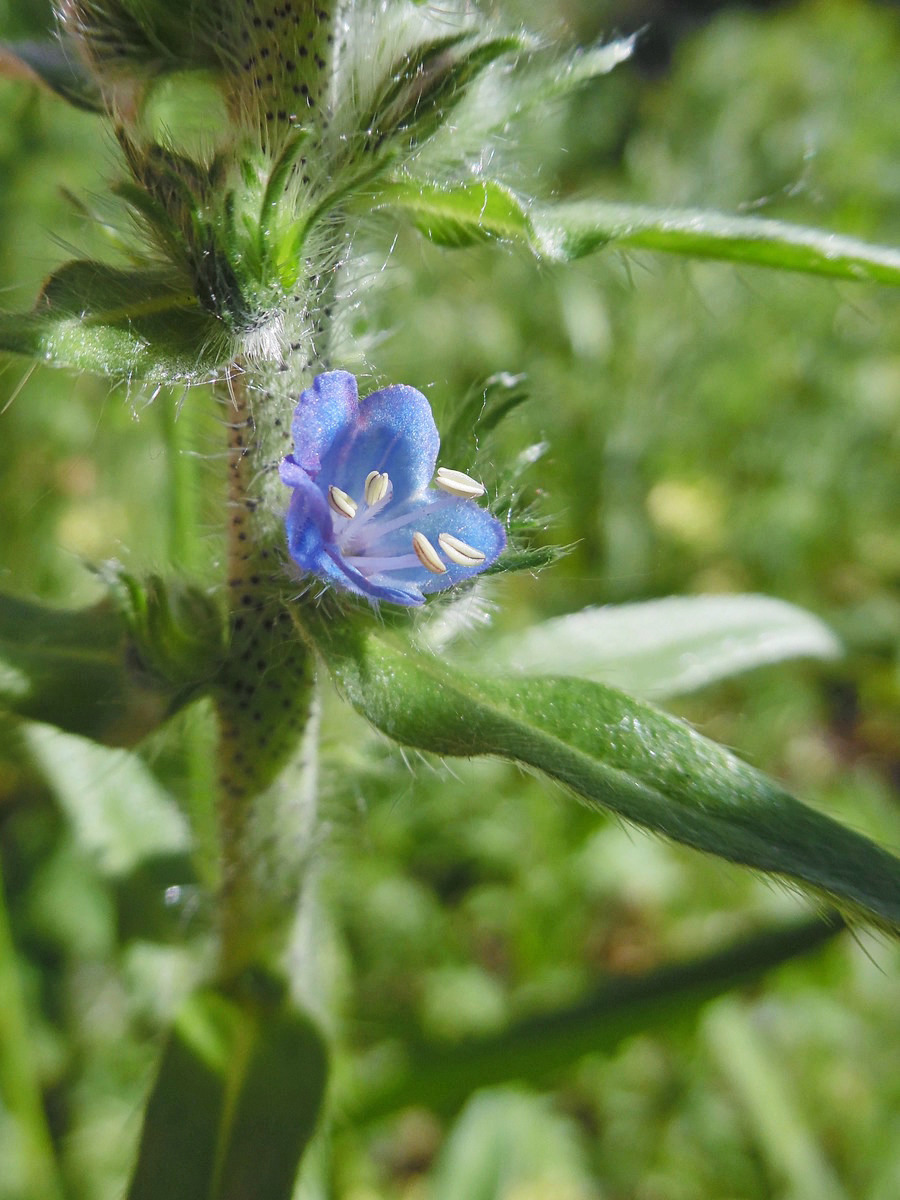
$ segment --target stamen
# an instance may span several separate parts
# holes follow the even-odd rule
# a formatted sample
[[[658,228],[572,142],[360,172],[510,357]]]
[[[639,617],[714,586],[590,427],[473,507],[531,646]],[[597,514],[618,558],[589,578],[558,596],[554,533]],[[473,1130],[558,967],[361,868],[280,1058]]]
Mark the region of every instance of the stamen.
[[[328,498],[330,507],[338,514],[351,519],[356,515],[357,509],[357,504],[349,495],[334,485],[331,485],[328,490]]]
[[[465,498],[474,498],[483,495],[486,490],[484,485],[463,472],[441,467],[437,472],[434,482],[436,487],[453,495]]]
[[[366,477],[364,488],[364,496],[366,504],[371,507],[375,506],[387,495],[390,484],[389,476],[385,473],[380,473],[376,470],[372,470]]]
[[[440,548],[451,561],[463,567],[475,567],[481,565],[485,560],[485,554],[451,534],[444,532],[439,534],[438,541]]]
[[[430,572],[436,574],[446,573],[447,568],[428,539],[421,532],[415,531],[412,537],[412,543],[413,549],[420,563]]]

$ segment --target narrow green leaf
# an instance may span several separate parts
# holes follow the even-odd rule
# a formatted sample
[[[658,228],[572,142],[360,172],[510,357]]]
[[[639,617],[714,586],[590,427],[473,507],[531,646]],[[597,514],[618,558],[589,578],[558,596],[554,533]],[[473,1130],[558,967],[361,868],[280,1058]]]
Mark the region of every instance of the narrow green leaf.
[[[264,973],[245,976],[235,988],[207,989],[188,999],[169,1038],[145,1115],[139,1153],[127,1200],[290,1200],[301,1157],[313,1133],[324,1094],[327,1060],[321,1037],[308,1018],[285,999],[283,984]]]
[[[479,663],[492,669],[540,674],[565,674],[615,685],[633,694],[656,698],[688,693],[714,682],[760,666],[795,658],[834,658],[840,654],[840,644],[828,628],[813,615],[783,601],[758,595],[669,597],[641,603],[590,609],[547,621],[493,643],[479,654]]]
[[[364,1119],[373,1119],[402,1107],[424,1105],[443,1113],[452,1113],[473,1090],[515,1080],[544,1087],[585,1054],[611,1051],[623,1038],[692,1020],[708,1000],[758,979],[762,974],[798,957],[813,953],[843,929],[843,923],[837,918],[803,920],[787,927],[760,932],[712,953],[658,968],[643,975],[610,979],[579,1003],[569,1008],[528,1019],[499,1034],[443,1046],[396,1031],[405,1037],[402,1056],[393,1069],[361,1095],[357,1108]]]
[[[205,991],[191,997],[181,1012],[167,1042],[145,1113],[137,1162],[127,1200],[206,1200],[210,1195],[227,1101],[228,1073],[242,1035],[243,1017],[237,1007],[215,991]]]
[[[302,1155],[314,1131],[325,1090],[327,1060],[321,1036],[306,1016],[295,1010],[286,1010],[271,1019],[267,1013],[261,1016],[260,1035],[249,1058],[232,1118],[226,1149],[220,1168],[215,1200],[290,1200]]]
[[[378,192],[374,207],[378,209],[391,208],[405,212],[421,232],[438,244],[452,248],[464,247],[488,240],[516,241],[530,244],[532,236],[523,203],[512,191],[496,181],[484,180],[453,186],[441,186],[406,177],[384,185]]]
[[[0,43],[0,76],[24,79],[44,86],[52,92],[67,100],[76,107],[91,112],[103,112],[102,96],[95,82],[81,65],[73,51],[65,49],[59,41],[19,41]]]
[[[310,631],[351,703],[377,727],[398,742],[436,753],[454,756],[495,755],[535,767],[572,789],[584,801],[686,845],[791,881],[893,931],[900,931],[900,860],[866,838],[797,801],[767,777],[679,721],[646,704],[604,685],[571,678],[470,678],[449,670],[441,661],[396,649],[375,638],[350,643],[339,628],[320,625]]]
[[[154,383],[205,382],[227,358],[228,345],[220,323],[201,308],[185,286],[180,288],[166,274],[149,270],[122,269],[95,262],[77,261],[63,266],[49,280],[30,314],[0,314],[0,349],[34,358],[50,365],[85,370],[119,379],[141,378]]]
[[[609,245],[648,249],[696,257],[725,260],[850,280],[900,285],[900,251],[825,230],[794,225],[782,221],[746,216],[735,216],[698,209],[665,209],[588,200],[535,208],[530,214],[535,249],[541,256],[562,262],[574,260]]]
[[[563,264],[610,246],[628,247],[762,266],[848,280],[900,285],[900,251],[836,233],[757,217],[735,216],[699,209],[659,208],[586,200],[551,205],[531,203],[491,179],[440,187],[404,175],[378,191],[373,207],[401,210],[428,236],[443,246],[459,247],[494,238],[524,244],[539,258]]]

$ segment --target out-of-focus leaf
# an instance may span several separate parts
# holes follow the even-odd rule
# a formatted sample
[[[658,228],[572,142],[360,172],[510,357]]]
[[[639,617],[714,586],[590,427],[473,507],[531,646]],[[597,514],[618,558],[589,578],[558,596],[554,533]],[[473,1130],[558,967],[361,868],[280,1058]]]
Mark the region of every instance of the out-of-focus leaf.
[[[495,755],[538,768],[590,804],[697,849],[785,878],[890,931],[900,931],[900,858],[795,799],[773,781],[671,716],[605,685],[564,677],[471,678],[448,669],[441,661],[396,649],[374,637],[350,639],[341,628],[320,623],[309,629],[349,701],[378,728],[398,742],[435,753],[454,756]]]
[[[179,288],[168,275],[150,270],[122,269],[95,262],[77,261],[63,266],[47,282],[32,312],[25,314],[0,314],[0,350],[20,354],[54,366],[74,368],[121,379],[139,378],[153,383],[202,382],[208,380],[227,358],[227,341],[219,321],[203,310],[186,288]]]
[[[77,841],[96,861],[101,872],[111,875],[125,875],[145,858],[184,850],[191,844],[187,824],[174,802],[136,753],[109,748],[37,723],[24,731],[25,740],[73,827]]]
[[[96,84],[77,59],[71,49],[66,50],[60,42],[19,41],[0,44],[0,76],[25,79],[42,85],[79,108],[93,112],[103,112],[102,98]]]
[[[128,1200],[196,1200],[211,1197],[217,1154],[225,1117],[229,1076],[246,1022],[237,1006],[215,991],[205,991],[190,998],[180,1012],[164,1050],[159,1069],[145,1112],[137,1163],[128,1194]]]
[[[17,715],[41,721],[108,745],[133,745],[158,726],[171,709],[172,695],[129,659],[126,626],[112,605],[104,602],[89,608],[69,612],[0,594],[0,704]]]
[[[474,1089],[514,1081],[545,1087],[584,1054],[611,1051],[623,1038],[658,1029],[669,1030],[677,1023],[692,1020],[708,1000],[758,979],[762,974],[798,957],[813,953],[843,929],[841,920],[832,916],[758,933],[712,953],[655,969],[645,974],[611,979],[574,1007],[528,1019],[499,1034],[446,1046],[406,1036],[403,1030],[389,1031],[404,1038],[399,1060],[367,1092],[364,1086],[358,1108],[367,1120],[402,1107],[421,1104],[443,1113],[453,1112]]]
[[[643,249],[749,264],[836,278],[897,286],[900,282],[900,251],[832,232],[764,218],[726,214],[698,209],[660,208],[587,200],[550,205],[529,202],[493,180],[438,186],[405,176],[379,190],[374,207],[403,210],[418,228],[438,244],[461,247],[492,238],[525,244],[537,257],[554,262],[569,262],[609,246]]]
[[[290,1199],[303,1151],[311,1138],[322,1102],[328,1063],[322,1039],[308,1018],[284,999],[279,990],[265,999],[265,983],[251,995],[214,988],[194,995],[181,1011],[167,1045],[145,1115],[137,1164],[128,1195],[129,1200],[278,1200]]]
[[[587,1196],[591,1193],[590,1172],[574,1119],[555,1110],[549,1099],[520,1093],[500,1091],[475,1095],[460,1115],[442,1148],[432,1174],[431,1197],[435,1200],[497,1200],[518,1194],[552,1196]]]
[[[327,1060],[324,1045],[318,1031],[304,1014],[286,1008],[270,1019],[269,1013],[260,1012],[257,1039],[248,1059],[231,1120],[225,1152],[221,1162],[215,1200],[290,1200],[302,1154],[313,1134],[324,1094],[327,1072]]]
[[[479,663],[499,670],[573,676],[611,684],[634,694],[656,698],[683,694],[755,667],[794,658],[834,658],[840,654],[840,644],[828,628],[812,614],[780,600],[756,595],[668,597],[641,603],[592,609],[550,620],[491,644],[479,657]]]
[[[112,593],[111,599],[81,610],[62,610],[0,594],[0,704],[15,715],[41,721],[106,745],[133,746],[189,700],[214,673],[222,657],[222,630],[219,609],[204,592],[178,581],[169,585],[155,575],[143,582],[109,563],[100,573]]]

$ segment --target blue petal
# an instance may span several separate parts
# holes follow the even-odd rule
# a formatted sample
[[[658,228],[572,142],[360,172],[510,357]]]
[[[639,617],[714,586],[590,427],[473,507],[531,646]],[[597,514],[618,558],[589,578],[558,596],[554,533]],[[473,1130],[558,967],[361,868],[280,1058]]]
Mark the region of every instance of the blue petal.
[[[359,417],[358,391],[355,376],[345,371],[334,371],[318,375],[311,387],[303,391],[293,414],[291,431],[294,443],[293,457],[297,464],[315,478],[319,473],[336,440],[353,428]],[[329,478],[328,483],[336,482]]]
[[[445,573],[435,574],[420,566],[391,573],[390,580],[405,583],[414,583],[425,595],[444,590],[479,574],[496,561],[506,544],[506,536],[502,524],[473,500],[453,497],[430,489],[413,505],[407,507],[411,520],[402,528],[390,532],[373,546],[372,554],[397,555],[410,552],[413,531],[424,533],[448,568]],[[438,538],[441,533],[450,534],[485,554],[485,561],[474,567],[461,566],[453,562],[440,550]],[[390,518],[390,509],[385,511],[385,521]]]
[[[365,478],[373,470],[387,473],[393,486],[393,502],[402,501],[424,490],[433,477],[439,446],[439,437],[427,398],[414,388],[402,385],[395,385],[373,393],[359,404],[355,422],[342,437],[335,439],[332,448],[322,460],[322,481],[336,485],[358,501],[362,497]]]
[[[294,490],[286,518],[289,554],[300,568],[330,582],[338,587],[370,598],[408,606],[420,605],[424,602],[421,590],[413,584],[390,581],[379,583],[367,578],[345,561],[336,545],[331,511],[317,485],[289,457],[282,465],[282,477]]]

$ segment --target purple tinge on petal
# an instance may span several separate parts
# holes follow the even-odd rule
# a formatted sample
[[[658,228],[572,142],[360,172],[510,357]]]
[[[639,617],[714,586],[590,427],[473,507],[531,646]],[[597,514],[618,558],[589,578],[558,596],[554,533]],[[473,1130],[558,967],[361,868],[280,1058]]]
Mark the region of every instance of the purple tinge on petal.
[[[291,431],[294,443],[293,460],[314,479],[318,475],[335,442],[344,438],[347,432],[359,418],[359,408],[357,384],[354,376],[345,371],[332,371],[317,376],[310,388],[302,392],[293,414]]]

